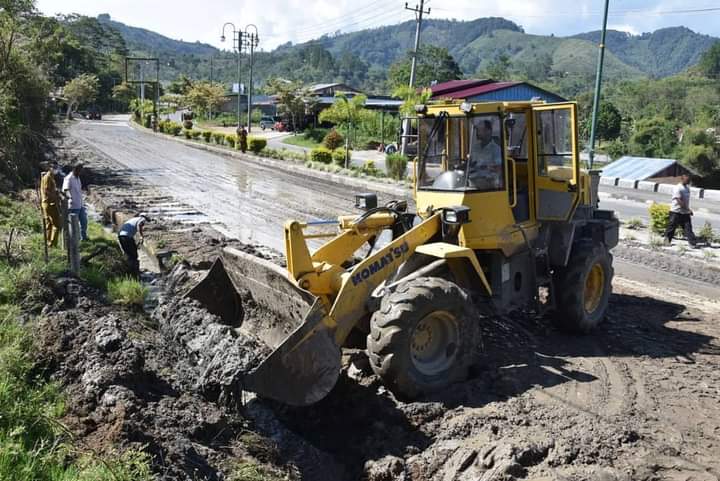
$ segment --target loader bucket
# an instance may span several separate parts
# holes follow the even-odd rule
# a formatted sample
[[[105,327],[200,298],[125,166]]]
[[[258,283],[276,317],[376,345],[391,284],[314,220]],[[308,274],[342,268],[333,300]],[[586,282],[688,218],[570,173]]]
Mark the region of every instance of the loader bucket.
[[[263,342],[271,353],[253,370],[243,375],[243,389],[291,405],[304,406],[318,401],[328,394],[337,381],[341,365],[340,347],[335,344],[333,332],[323,322],[327,316],[324,304],[288,278],[285,270],[270,262],[232,248],[226,248],[207,274],[186,296],[198,300],[210,312],[219,316],[224,323]]]

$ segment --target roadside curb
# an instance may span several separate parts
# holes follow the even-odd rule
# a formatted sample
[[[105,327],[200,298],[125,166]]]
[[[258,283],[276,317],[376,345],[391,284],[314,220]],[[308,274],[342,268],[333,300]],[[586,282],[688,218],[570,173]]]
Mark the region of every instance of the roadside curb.
[[[410,188],[373,181],[354,178],[327,172],[322,172],[289,162],[234,152],[222,148],[191,141],[186,139],[154,132],[138,125],[132,121],[128,121],[131,128],[143,133],[175,141],[196,149],[246,161],[262,166],[271,167],[308,177],[316,178],[321,180],[351,187],[365,191],[373,191],[404,199],[412,198],[412,192]]]
[[[600,176],[600,185],[613,186],[629,190],[638,190],[661,193],[667,195],[671,195],[676,184],[655,183],[651,181],[640,181],[632,179],[627,179],[612,177],[606,177]],[[720,201],[720,190],[715,190],[693,187],[691,187],[691,197],[695,199],[706,199],[712,201]]]

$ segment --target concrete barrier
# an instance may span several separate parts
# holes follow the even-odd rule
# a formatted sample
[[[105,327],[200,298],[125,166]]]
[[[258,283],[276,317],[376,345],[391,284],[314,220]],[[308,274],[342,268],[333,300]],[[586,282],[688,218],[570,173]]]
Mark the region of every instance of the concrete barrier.
[[[703,199],[713,201],[720,202],[720,190],[704,190],[703,197]]]
[[[654,182],[648,181],[639,181],[638,180],[636,189],[645,191],[656,192],[658,187],[658,184]]]
[[[632,189],[636,189],[638,181],[637,180],[629,179],[624,179],[620,178],[617,183],[617,186],[621,188]]]
[[[672,195],[673,190],[675,186],[670,184],[658,184],[656,192],[669,195],[669,196]]]
[[[691,198],[696,199],[702,199],[703,195],[704,189],[700,188],[695,188],[691,187],[690,189],[691,193]]]
[[[600,180],[600,185],[616,186],[618,181],[618,178],[612,177],[601,177]]]

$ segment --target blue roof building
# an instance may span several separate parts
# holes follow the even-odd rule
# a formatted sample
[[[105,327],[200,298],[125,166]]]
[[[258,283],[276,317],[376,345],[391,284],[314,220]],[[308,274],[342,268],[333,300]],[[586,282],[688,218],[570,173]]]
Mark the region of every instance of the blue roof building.
[[[628,156],[624,156],[602,168],[601,176],[635,180],[643,180],[655,178],[676,177],[686,173],[692,175],[694,173],[674,159],[640,157]]]

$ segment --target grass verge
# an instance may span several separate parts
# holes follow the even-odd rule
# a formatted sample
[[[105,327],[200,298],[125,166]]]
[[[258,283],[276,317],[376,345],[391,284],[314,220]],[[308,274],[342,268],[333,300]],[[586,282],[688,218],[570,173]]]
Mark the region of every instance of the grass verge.
[[[322,144],[312,139],[307,138],[303,135],[290,135],[292,136],[285,137],[282,141],[282,143],[312,149],[322,146]]]
[[[153,479],[146,454],[136,451],[129,451],[110,457],[99,457],[74,445],[72,437],[59,421],[65,410],[63,395],[58,385],[43,378],[35,366],[33,336],[33,316],[53,295],[47,284],[52,277],[62,273],[65,268],[65,255],[58,249],[51,249],[48,263],[44,263],[42,230],[39,212],[35,206],[0,195],[0,244],[2,251],[0,258],[0,480],[25,481],[146,481]],[[99,225],[91,229],[92,240],[83,246],[83,251],[87,254],[101,249],[87,265],[94,272],[101,270],[110,271],[113,265],[103,262],[118,256],[117,247],[109,247],[107,236],[101,235]]]
[[[108,298],[114,303],[118,304],[139,306],[143,306],[149,290],[138,280],[127,276],[126,277],[118,278],[110,280],[107,285]]]

